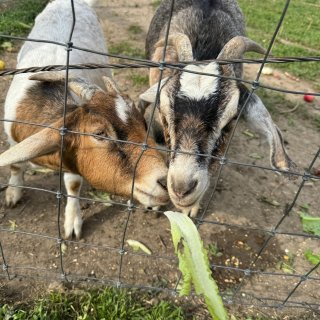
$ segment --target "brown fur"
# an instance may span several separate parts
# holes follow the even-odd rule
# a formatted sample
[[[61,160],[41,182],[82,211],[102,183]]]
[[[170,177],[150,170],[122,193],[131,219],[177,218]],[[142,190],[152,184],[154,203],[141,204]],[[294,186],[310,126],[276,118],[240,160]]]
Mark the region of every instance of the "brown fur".
[[[72,193],[74,193],[74,194],[78,192],[80,187],[81,187],[81,182],[77,181],[73,181],[75,182],[71,182],[69,186]]]
[[[22,169],[18,166],[14,165],[10,165],[10,169],[12,174],[16,174],[20,172],[21,170]]]
[[[141,147],[123,143],[119,143],[102,139],[97,139],[91,136],[67,132],[64,138],[64,150],[62,162],[63,171],[79,174],[87,179],[91,185],[98,189],[105,189],[108,185],[108,191],[119,195],[126,196],[130,195],[134,169],[141,152]],[[118,132],[125,136],[125,140],[140,143],[144,141],[146,133],[143,117],[133,105],[130,116],[126,124],[118,117],[115,107],[116,93],[107,94],[101,90],[92,97],[91,101],[81,108],[68,103],[65,121],[65,127],[70,131],[80,132],[86,134],[93,134],[101,132],[110,139],[124,139],[117,136]],[[40,83],[30,90],[23,101],[19,104],[16,114],[16,120],[21,121],[46,125],[58,129],[63,126],[63,120],[61,116],[63,108],[62,89],[57,83],[55,95],[60,99],[58,105],[56,100],[46,99],[45,94],[39,94],[43,88],[50,91],[55,89],[52,84]],[[49,139],[57,141],[57,151],[34,159],[31,162],[59,171],[61,156],[60,152],[61,138],[59,131],[52,129],[45,129]],[[136,181],[145,176],[157,165],[163,169],[164,163],[160,153],[154,150],[149,149],[144,152],[136,169]],[[28,124],[15,123],[12,126],[12,136],[15,141],[19,142],[44,129],[41,127]],[[154,140],[148,139],[147,144],[154,147]],[[129,96],[121,95],[124,99],[128,100]],[[73,103],[72,98],[68,97],[68,102]]]

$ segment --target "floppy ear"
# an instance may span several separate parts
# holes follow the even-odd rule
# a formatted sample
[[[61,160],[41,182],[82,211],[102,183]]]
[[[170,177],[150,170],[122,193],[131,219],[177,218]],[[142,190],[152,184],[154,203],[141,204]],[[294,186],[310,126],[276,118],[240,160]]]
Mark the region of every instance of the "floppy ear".
[[[271,166],[274,168],[287,171],[293,171],[297,168],[295,164],[289,157],[285,148],[283,139],[282,134],[280,130],[275,124],[272,119],[268,111],[263,103],[259,97],[255,94],[253,94],[244,111],[243,114],[245,118],[254,129],[267,138],[270,148],[270,158]],[[243,85],[241,85],[240,92],[242,102],[245,101],[248,93],[248,89]],[[294,176],[290,176],[290,178],[294,178]]]
[[[28,161],[29,160],[52,152],[56,151],[60,149],[60,145],[61,137],[58,131],[51,128],[46,128],[32,135],[26,139],[15,145],[0,155],[0,166],[4,166],[20,162]]]
[[[104,92],[97,85],[91,84],[84,79],[80,78],[70,77],[69,79],[68,86],[69,90],[70,90],[79,97],[84,100],[89,101],[99,92]],[[51,82],[58,82],[65,81],[65,73],[57,72],[40,72],[29,76],[29,80],[33,80]]]
[[[120,92],[115,82],[109,77],[103,76],[102,78],[104,82],[106,88],[108,92],[111,92],[120,94]]]
[[[147,90],[139,96],[138,108],[143,115],[145,112],[146,107],[150,104],[151,104],[155,102],[158,88],[159,81],[153,85]],[[160,85],[160,91],[161,89],[168,79],[168,77],[162,79]]]

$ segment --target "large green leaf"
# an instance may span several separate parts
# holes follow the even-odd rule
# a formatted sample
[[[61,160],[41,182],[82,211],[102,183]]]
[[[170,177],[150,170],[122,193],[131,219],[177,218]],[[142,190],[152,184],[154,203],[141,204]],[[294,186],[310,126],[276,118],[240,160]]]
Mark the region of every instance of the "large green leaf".
[[[314,234],[318,236],[320,236],[320,217],[314,217],[307,214],[303,212],[299,212],[300,214],[301,219],[303,227],[303,230],[306,232]]]
[[[192,284],[193,284],[197,294],[203,295],[209,311],[213,319],[222,320],[229,318],[224,308],[222,300],[217,286],[211,275],[207,253],[204,247],[198,231],[191,219],[185,215],[178,212],[169,211],[164,213],[168,218],[171,225],[171,230],[174,247],[179,260],[179,268],[183,276],[183,282],[180,291],[180,295],[189,295]]]

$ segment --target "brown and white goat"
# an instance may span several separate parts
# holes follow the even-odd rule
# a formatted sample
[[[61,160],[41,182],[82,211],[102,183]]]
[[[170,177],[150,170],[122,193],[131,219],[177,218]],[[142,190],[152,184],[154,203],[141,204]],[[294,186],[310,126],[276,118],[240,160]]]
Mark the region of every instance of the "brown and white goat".
[[[248,89],[239,82],[225,78],[195,74],[198,72],[221,76],[242,78],[242,64],[223,65],[213,62],[208,64],[189,64],[180,71],[166,70],[166,78],[161,81],[160,102],[158,108],[166,145],[171,149],[167,184],[170,197],[175,206],[185,212],[195,216],[198,211],[200,201],[208,187],[210,182],[209,174],[218,162],[214,159],[200,155],[222,156],[234,124],[234,120],[238,115],[243,102],[248,94]],[[252,51],[260,53],[266,52],[260,45],[245,37],[244,19],[236,1],[206,0],[175,0],[165,61],[197,61],[213,59],[229,59],[242,58],[245,52]],[[243,113],[248,122],[266,136],[270,145],[270,158],[272,167],[287,171],[294,168],[294,164],[287,155],[280,130],[273,122],[265,106],[257,95],[253,94]],[[163,0],[151,21],[146,41],[147,57],[154,61],[161,61],[164,48],[164,37],[170,13],[171,0]],[[159,79],[159,69],[150,69],[150,88],[140,96],[140,107],[143,112],[149,103],[154,103]]]
[[[138,144],[143,143],[146,136],[146,124],[143,117],[129,97],[119,91],[113,81],[107,77],[102,77],[103,72],[99,70],[91,71],[83,70],[75,72],[71,70],[68,85],[66,117],[63,117],[64,101],[64,73],[39,73],[31,76],[25,75],[16,75],[8,92],[5,104],[5,129],[11,148],[0,155],[0,166],[10,165],[11,175],[6,194],[6,204],[13,207],[20,199],[22,194],[24,162],[27,161],[59,171],[61,157],[65,184],[68,196],[65,212],[65,237],[69,238],[74,233],[77,238],[81,237],[82,219],[78,198],[83,177],[95,188],[127,197],[131,195],[133,173],[136,168],[133,194],[134,198],[147,207],[159,206],[167,203],[169,199],[165,185],[167,172],[167,167],[159,152],[150,148],[144,152],[137,166],[137,162],[141,154],[141,146],[128,143],[118,143],[109,139],[126,140]],[[49,4],[37,18],[35,25],[29,37],[59,41],[67,39],[72,20],[70,3],[64,0],[56,0]],[[72,39],[76,45],[105,52],[104,38],[95,13],[82,0],[74,0],[77,17],[77,24]],[[47,44],[25,43],[18,56],[18,68],[55,64],[65,64],[66,53],[63,47]],[[71,51],[70,63],[84,63],[88,62],[107,63],[107,56],[94,56],[90,53],[79,51]],[[64,138],[63,151],[61,155],[61,127],[67,128]],[[148,139],[147,144],[151,147],[155,145],[154,140]]]

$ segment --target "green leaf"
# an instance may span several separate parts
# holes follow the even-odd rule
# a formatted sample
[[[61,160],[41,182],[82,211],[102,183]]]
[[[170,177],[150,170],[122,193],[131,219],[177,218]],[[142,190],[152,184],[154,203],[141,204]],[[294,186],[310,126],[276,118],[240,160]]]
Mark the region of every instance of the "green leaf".
[[[149,255],[153,254],[152,253],[150,249],[142,243],[138,241],[129,239],[127,241],[128,245],[132,247],[134,251],[142,250],[144,252]]]
[[[320,217],[314,217],[309,215],[302,212],[300,212],[300,217],[302,222],[303,228],[304,231],[310,233],[320,236]]]
[[[17,21],[17,24],[21,26],[23,28],[29,30],[33,27],[32,26],[31,24],[27,24],[23,22],[19,21]]]
[[[259,160],[264,158],[263,157],[263,156],[260,155],[256,153],[252,153],[248,155],[250,156],[248,157]]]
[[[282,262],[281,265],[281,270],[286,273],[289,274],[293,274],[294,272],[294,270],[292,266],[284,262]]]
[[[258,200],[260,200],[260,201],[276,207],[280,206],[280,203],[273,199],[270,199],[265,196],[261,196]]]
[[[16,220],[9,220],[10,226],[10,230],[15,231],[17,227]]]
[[[250,138],[255,138],[256,137],[254,133],[253,133],[248,129],[247,129],[242,132],[242,133]]]
[[[4,41],[1,45],[2,48],[5,49],[12,49],[13,46],[11,42],[9,41]]]
[[[108,193],[101,191],[93,190],[95,191],[90,191],[89,194],[90,195],[94,198],[93,199],[100,201],[102,201],[103,205],[108,207],[113,205],[109,202],[112,201],[109,193]]]
[[[197,229],[191,219],[185,215],[178,212],[167,211],[165,214],[169,219],[171,226],[171,231],[174,247],[179,260],[179,268],[183,276],[183,281],[181,286],[180,295],[186,295],[190,293],[192,283],[194,285],[196,293],[200,295],[203,295],[209,311],[213,319],[221,320],[228,319],[217,285],[211,275],[207,253],[204,247]]]
[[[311,264],[316,265],[320,262],[320,254],[317,255],[313,253],[314,252],[310,249],[308,249],[304,254],[307,259]]]

